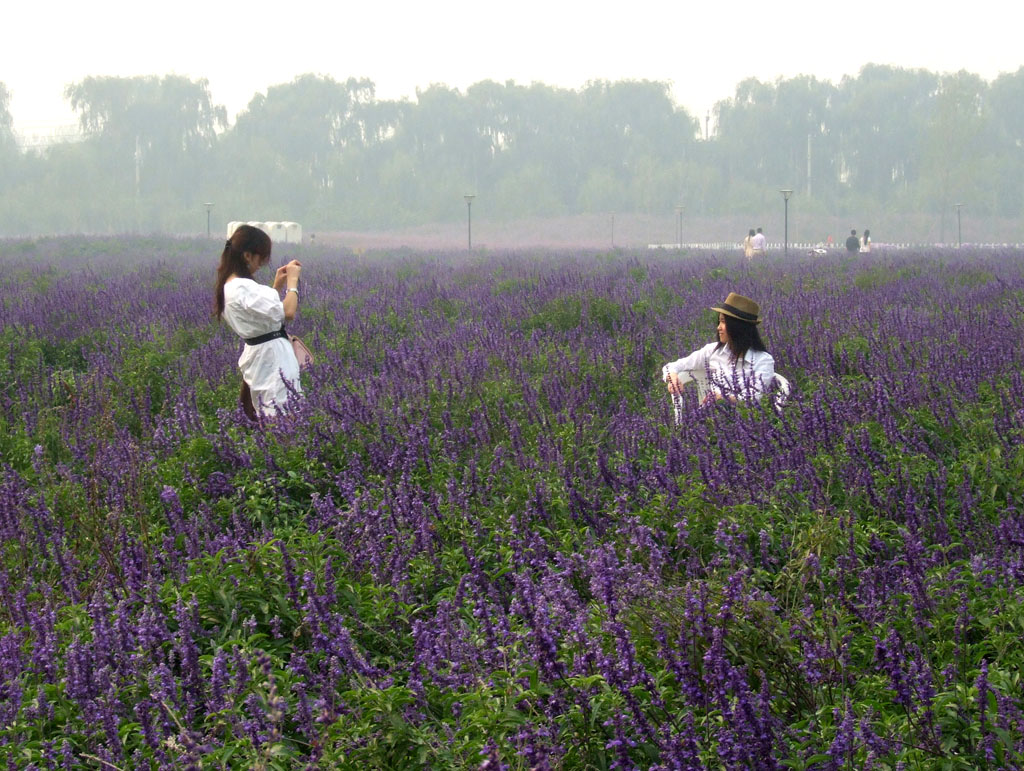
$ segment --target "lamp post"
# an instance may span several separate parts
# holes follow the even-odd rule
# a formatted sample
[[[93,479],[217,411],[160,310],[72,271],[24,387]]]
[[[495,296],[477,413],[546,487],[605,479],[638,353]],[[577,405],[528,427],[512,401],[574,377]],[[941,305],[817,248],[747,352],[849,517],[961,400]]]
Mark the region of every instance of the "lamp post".
[[[675,207],[677,213],[678,223],[678,231],[677,246],[680,251],[682,250],[682,235],[683,231],[682,224],[682,217],[684,209],[683,205],[680,204]]]
[[[207,215],[207,230],[206,234],[208,238],[211,236],[210,223],[210,212],[214,205],[214,202],[207,202],[203,204],[205,206]]]
[[[472,251],[471,226],[471,207],[472,201],[476,196],[473,194],[465,194],[464,198],[467,204],[467,237],[468,251]]]
[[[788,255],[788,201],[793,192],[793,189],[783,189],[779,191],[783,196],[784,200],[785,213],[784,218],[784,252],[787,257]]]
[[[965,204],[961,203],[956,203],[958,231],[958,248],[962,248],[962,241],[961,218],[961,207]]]

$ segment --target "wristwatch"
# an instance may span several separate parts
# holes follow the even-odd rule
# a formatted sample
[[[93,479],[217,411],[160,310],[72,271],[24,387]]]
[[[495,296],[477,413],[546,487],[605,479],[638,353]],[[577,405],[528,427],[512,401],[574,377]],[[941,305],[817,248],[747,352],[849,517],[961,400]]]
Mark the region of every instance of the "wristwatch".
[[[288,292],[292,292],[296,293],[297,296],[298,294],[298,289],[295,287],[290,287],[286,289],[285,295],[286,297]]]

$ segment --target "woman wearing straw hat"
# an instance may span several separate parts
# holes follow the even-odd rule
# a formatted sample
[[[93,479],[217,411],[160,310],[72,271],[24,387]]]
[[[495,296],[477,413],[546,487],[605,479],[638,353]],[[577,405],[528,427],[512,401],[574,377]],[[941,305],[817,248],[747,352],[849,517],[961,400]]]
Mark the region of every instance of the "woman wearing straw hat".
[[[698,383],[698,398],[705,404],[720,400],[734,402],[760,397],[776,380],[784,389],[788,384],[774,371],[774,359],[765,349],[756,326],[760,323],[759,306],[752,299],[731,292],[721,305],[711,308],[718,313],[717,342],[712,342],[688,355],[663,367],[663,377],[676,405],[677,421],[679,417],[679,398],[684,384],[692,380]]]

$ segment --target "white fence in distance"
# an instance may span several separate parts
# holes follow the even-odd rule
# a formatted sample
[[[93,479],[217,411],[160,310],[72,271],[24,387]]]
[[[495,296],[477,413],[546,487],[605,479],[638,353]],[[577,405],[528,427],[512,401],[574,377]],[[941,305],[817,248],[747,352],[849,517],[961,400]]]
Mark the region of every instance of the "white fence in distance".
[[[699,249],[743,252],[743,245],[738,242],[717,242],[702,242],[658,244],[648,244],[648,250],[660,250],[677,251],[683,249]],[[888,250],[934,248],[958,248],[956,243],[893,243],[872,241],[871,250]],[[820,243],[796,243],[790,242],[789,249],[795,251],[825,250],[831,252],[846,252],[845,246],[839,242],[831,245]],[[989,249],[1024,248],[1024,243],[965,243],[960,248]],[[785,244],[781,242],[770,242],[765,245],[768,250],[781,251],[785,250]]]

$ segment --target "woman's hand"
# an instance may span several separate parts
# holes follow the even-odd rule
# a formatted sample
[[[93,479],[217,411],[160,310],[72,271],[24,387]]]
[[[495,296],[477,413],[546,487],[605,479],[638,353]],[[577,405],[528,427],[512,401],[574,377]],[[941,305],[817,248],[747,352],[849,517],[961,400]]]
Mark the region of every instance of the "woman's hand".
[[[716,390],[714,391],[710,391],[705,397],[702,403],[702,406],[708,406],[723,401],[733,404],[737,403],[737,398],[731,395],[727,396]]]
[[[276,272],[274,281],[273,288],[278,290],[282,289],[285,285],[292,286],[297,286],[301,272],[301,263],[297,260],[293,260],[288,263],[278,268]]]
[[[676,373],[670,372],[667,379],[667,385],[669,393],[673,395],[677,395],[681,393],[682,387],[678,380]]]
[[[286,282],[286,266],[281,266],[276,271],[273,284],[273,289],[280,291],[284,286]]]

